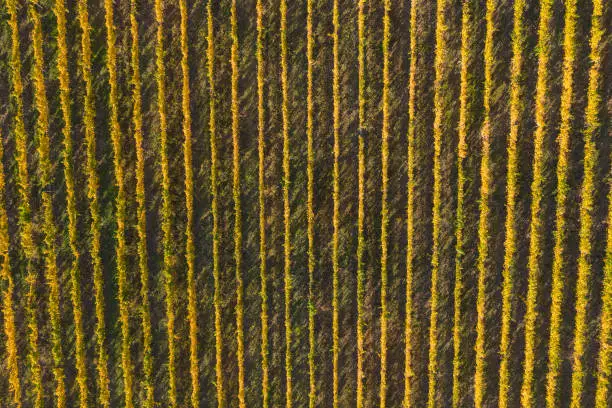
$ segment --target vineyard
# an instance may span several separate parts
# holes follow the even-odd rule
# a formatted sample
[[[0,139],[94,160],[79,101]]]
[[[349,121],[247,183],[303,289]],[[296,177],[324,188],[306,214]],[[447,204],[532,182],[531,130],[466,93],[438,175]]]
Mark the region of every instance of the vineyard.
[[[0,0],[0,407],[145,407],[311,407],[472,407],[612,407],[612,109],[611,6],[604,0]]]

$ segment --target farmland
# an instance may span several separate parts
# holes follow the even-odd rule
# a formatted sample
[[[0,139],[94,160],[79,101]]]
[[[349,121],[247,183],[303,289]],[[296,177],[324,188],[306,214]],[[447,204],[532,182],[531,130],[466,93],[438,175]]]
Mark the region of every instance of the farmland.
[[[612,400],[612,143],[610,135],[612,12],[604,0],[294,0],[0,0],[0,407],[360,407],[607,407]]]

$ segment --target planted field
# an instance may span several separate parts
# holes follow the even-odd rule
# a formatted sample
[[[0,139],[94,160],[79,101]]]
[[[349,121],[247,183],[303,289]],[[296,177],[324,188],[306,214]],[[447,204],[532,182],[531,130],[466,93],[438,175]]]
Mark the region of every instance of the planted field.
[[[612,210],[610,115],[610,6],[603,0],[504,0],[204,0],[0,0],[0,407],[423,407],[608,407],[612,400]]]

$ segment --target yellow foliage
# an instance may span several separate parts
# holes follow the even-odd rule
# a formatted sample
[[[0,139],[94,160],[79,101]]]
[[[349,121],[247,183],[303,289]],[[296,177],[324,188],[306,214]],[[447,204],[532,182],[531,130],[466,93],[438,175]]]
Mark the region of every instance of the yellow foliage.
[[[546,135],[549,131],[549,126],[546,113],[550,87],[549,66],[551,50],[550,27],[552,20],[553,0],[541,0],[540,5],[540,17],[538,33],[538,74],[536,87],[535,112],[535,121],[537,125],[534,136],[533,178],[531,186],[531,213],[528,270],[528,277],[527,308],[525,316],[525,351],[523,381],[521,391],[521,406],[529,407],[533,406],[533,395],[536,339],[537,307],[538,281],[541,274],[541,256],[543,252],[544,228],[543,207],[545,180],[545,148],[544,144]]]
[[[514,298],[514,282],[515,264],[517,253],[517,234],[516,215],[519,186],[518,181],[519,176],[518,169],[519,160],[518,139],[520,132],[520,122],[524,109],[523,56],[525,41],[524,14],[527,3],[523,0],[517,0],[514,4],[514,22],[512,38],[512,57],[510,75],[510,130],[507,145],[507,180],[505,233],[502,296],[502,316],[500,340],[499,401],[499,408],[507,408],[510,389],[510,374],[509,364],[510,354],[509,350]]]
[[[264,85],[265,81],[264,74],[263,43],[264,32],[263,21],[263,7],[262,0],[257,0],[257,48],[256,52],[257,64],[258,116],[258,188],[259,210],[260,260],[261,300],[261,358],[262,380],[262,404],[263,408],[269,408],[269,379],[268,356],[268,309],[266,259],[266,236],[265,229],[266,225],[265,214],[265,139],[264,128],[265,124],[264,99]]]
[[[333,403],[334,408],[338,407],[339,369],[339,316],[338,281],[339,265],[338,258],[340,221],[339,220],[340,198],[340,186],[339,182],[340,172],[339,166],[340,146],[340,111],[339,44],[339,9],[338,0],[334,0],[333,5],[332,17],[333,25],[333,67],[332,82],[333,104],[333,134],[334,142],[333,153],[334,157],[333,172],[333,209],[332,268],[332,361],[333,379],[332,383]]]
[[[484,96],[483,100],[484,106],[484,121],[481,133],[482,145],[482,155],[480,173],[481,184],[480,189],[480,211],[478,231],[478,259],[477,263],[478,271],[477,317],[476,368],[474,383],[474,391],[475,407],[483,407],[486,386],[485,382],[486,356],[485,343],[486,329],[485,325],[486,309],[486,298],[487,262],[489,257],[490,219],[490,209],[489,204],[492,186],[491,153],[490,141],[491,137],[491,123],[492,73],[494,66],[494,50],[493,37],[495,29],[494,16],[496,8],[495,0],[488,0],[486,8],[486,29],[484,53]]]
[[[598,366],[598,371],[596,395],[595,401],[597,406],[605,406],[610,394],[610,382],[612,378],[612,366],[611,362],[612,358],[612,188],[610,188],[608,195],[608,217],[607,240],[606,255],[604,267],[604,276],[602,294],[602,306],[600,330],[600,338],[599,342],[600,346]],[[608,186],[612,187],[609,181]]]
[[[562,310],[565,277],[566,259],[565,249],[567,242],[567,219],[568,194],[570,190],[569,179],[570,142],[571,132],[574,73],[574,64],[576,52],[576,46],[575,42],[577,18],[577,0],[565,1],[564,54],[561,105],[561,117],[560,132],[558,136],[559,151],[557,166],[556,228],[555,233],[555,241],[552,276],[550,334],[548,349],[548,365],[546,395],[547,407],[552,408],[559,406],[558,393],[558,378],[560,374],[561,362],[561,336]]]
[[[232,39],[231,54],[231,59],[232,77],[231,81],[232,105],[232,129],[233,151],[233,193],[235,212],[234,234],[235,246],[236,288],[236,295],[237,299],[236,308],[236,315],[238,378],[238,392],[239,408],[246,408],[245,393],[244,339],[244,308],[243,301],[244,293],[242,274],[242,226],[240,188],[240,157],[239,134],[239,105],[238,82],[239,77],[238,56],[238,48],[239,44],[237,30],[238,28],[236,4],[236,0],[233,0],[231,10],[231,35]]]
[[[429,342],[428,387],[428,408],[433,408],[435,403],[438,369],[438,311],[437,311],[439,299],[438,284],[439,284],[440,228],[442,184],[441,175],[441,162],[440,158],[442,145],[443,130],[442,117],[444,109],[444,97],[442,88],[444,79],[444,59],[447,54],[446,38],[449,24],[446,20],[446,9],[449,3],[445,0],[440,0],[437,4],[436,18],[435,51],[434,112],[434,122],[433,129],[434,147],[433,170],[434,179],[433,194],[433,220],[432,232],[433,236],[431,286]]]
[[[133,382],[132,365],[130,353],[130,344],[131,346],[129,319],[130,313],[126,294],[127,286],[127,270],[126,257],[127,253],[125,232],[126,228],[126,197],[124,171],[122,163],[123,157],[121,132],[118,117],[118,94],[116,50],[116,37],[114,19],[114,6],[112,0],[105,0],[104,5],[107,36],[107,68],[109,75],[110,92],[109,101],[111,110],[110,119],[110,130],[114,156],[113,160],[117,190],[117,195],[115,200],[117,229],[116,234],[117,243],[116,248],[119,311],[121,327],[121,366],[123,375],[124,391],[124,401],[126,408],[133,408]]]
[[[312,0],[307,0],[307,110],[307,178],[308,187],[307,205],[308,265],[308,288],[309,306],[308,311],[309,351],[308,355],[309,373],[309,408],[315,408],[316,400],[316,384],[315,377],[316,373],[315,362],[316,345],[315,342],[315,317],[316,309],[314,295],[314,271],[315,267],[314,238],[314,212],[313,208],[314,194],[314,160],[313,137],[313,45],[312,19],[313,11]]]
[[[406,259],[406,280],[405,331],[404,335],[405,345],[404,394],[403,408],[411,407],[412,385],[411,381],[413,376],[412,365],[412,317],[413,303],[412,299],[413,287],[413,265],[415,234],[414,228],[415,192],[414,174],[415,170],[415,119],[417,91],[416,73],[417,65],[417,1],[412,1],[410,11],[410,63],[409,86],[407,150],[407,211],[406,218],[407,236]]]
[[[602,124],[599,114],[602,105],[602,98],[600,93],[602,62],[602,50],[605,27],[603,19],[604,1],[596,0],[593,5],[590,45],[591,45],[589,81],[587,96],[587,105],[585,115],[585,129],[583,133],[584,143],[584,173],[581,192],[579,244],[578,274],[576,284],[575,319],[571,403],[571,408],[578,408],[583,405],[581,401],[584,387],[585,368],[583,360],[587,341],[587,308],[589,301],[590,284],[592,271],[593,229],[594,223],[593,216],[597,186],[596,176],[599,152],[597,148],[598,138],[598,133]],[[609,260],[606,266],[609,270]]]
[[[17,14],[17,5],[15,0],[7,0],[7,9],[9,16],[9,24],[11,31],[11,55],[10,60],[11,96],[16,105],[16,112],[14,118],[15,152],[18,171],[17,180],[19,195],[19,213],[20,243],[27,263],[26,280],[28,291],[26,297],[27,340],[28,341],[27,366],[29,370],[29,378],[32,384],[28,389],[33,397],[33,406],[37,408],[42,407],[43,398],[42,368],[40,363],[38,339],[39,333],[36,309],[37,276],[36,261],[38,255],[34,236],[30,200],[31,191],[28,164],[28,143],[23,116],[23,84],[21,76],[21,58],[19,28]]]
[[[290,198],[289,194],[290,182],[290,163],[289,110],[288,106],[289,102],[288,90],[287,33],[287,5],[286,0],[281,0],[280,5],[280,37],[281,59],[282,124],[283,146],[283,157],[282,161],[283,177],[284,236],[284,290],[285,314],[284,318],[285,334],[285,362],[286,384],[286,408],[292,408],[292,354],[291,350],[292,338],[291,311],[291,291],[292,287],[291,268],[291,261]]]
[[[187,5],[185,0],[179,1],[181,20],[180,30],[181,34],[181,58],[182,80],[182,105],[184,146],[183,144],[185,179],[185,196],[187,219],[185,228],[186,244],[186,254],[187,272],[188,310],[190,345],[191,399],[191,405],[195,408],[199,407],[198,350],[198,340],[197,311],[194,262],[195,258],[193,236],[193,219],[194,215],[193,200],[193,187],[192,141],[190,102],[190,94],[187,35]]]
[[[70,82],[68,70],[68,51],[66,33],[66,9],[64,0],[56,0],[54,11],[57,21],[58,65],[60,88],[60,100],[63,122],[63,155],[64,177],[66,185],[66,209],[68,216],[68,230],[72,261],[70,269],[71,293],[76,340],[77,380],[79,384],[79,403],[82,408],[87,407],[88,395],[85,367],[84,342],[83,337],[79,264],[80,260],[80,252],[77,246],[78,239],[74,171],[73,159],[72,120],[70,94]]]
[[[216,359],[216,380],[217,404],[219,408],[224,408],[223,374],[222,365],[222,330],[220,296],[219,245],[219,229],[218,196],[217,175],[218,169],[216,139],[216,95],[214,77],[215,52],[214,43],[214,26],[212,6],[212,0],[208,0],[207,9],[208,47],[207,51],[208,65],[209,96],[210,112],[209,124],[211,157],[211,190],[212,198],[211,209],[213,217],[213,229],[212,233],[213,247],[214,306],[215,312],[215,337]]]
[[[138,248],[141,289],[141,315],[143,335],[143,362],[145,397],[142,405],[146,408],[152,408],[154,404],[153,370],[152,341],[152,332],[149,307],[149,280],[146,225],[146,206],[144,157],[143,144],[142,118],[141,114],[142,106],[140,70],[140,58],[136,1],[132,0],[130,10],[130,23],[132,43],[131,48],[131,60],[133,95],[133,107],[134,141],[136,148],[136,199],[138,207],[137,215]]]
[[[175,334],[175,296],[173,262],[171,229],[172,225],[172,208],[169,194],[170,186],[167,131],[167,122],[166,105],[164,51],[163,11],[164,5],[163,0],[155,0],[155,17],[157,26],[156,37],[156,68],[157,100],[160,129],[160,148],[162,179],[162,203],[161,226],[163,233],[163,269],[166,310],[168,345],[168,365],[169,387],[168,393],[169,405],[173,408],[177,406],[176,374],[175,361],[176,357]]]
[[[60,287],[56,260],[56,238],[57,228],[54,220],[52,194],[46,189],[52,184],[52,165],[49,155],[49,112],[44,73],[43,34],[40,16],[35,7],[30,3],[28,10],[33,29],[32,34],[32,40],[34,59],[32,74],[35,89],[34,102],[38,115],[36,130],[38,144],[37,148],[39,159],[39,175],[42,188],[41,196],[43,217],[44,241],[43,252],[46,282],[49,288],[49,299],[48,304],[51,327],[51,336],[53,363],[53,372],[55,383],[55,403],[58,408],[63,408],[66,403],[65,379],[63,367],[64,362],[61,333],[62,333],[60,311]]]
[[[95,126],[94,119],[95,113],[91,68],[91,42],[89,33],[91,28],[88,21],[87,2],[79,2],[79,17],[82,33],[82,59],[81,63],[83,79],[86,87],[84,106],[85,137],[86,141],[89,209],[91,217],[91,240],[90,249],[94,272],[94,283],[96,311],[96,342],[98,358],[97,370],[98,374],[99,401],[102,406],[108,407],[110,403],[109,379],[108,370],[108,358],[105,344],[106,338],[104,286],[102,266],[100,256],[100,217],[98,199],[98,192],[99,184],[97,172]],[[82,384],[86,392],[86,383]],[[86,370],[85,365],[82,370]]]
[[[387,354],[388,318],[387,299],[388,273],[387,269],[388,255],[387,237],[388,233],[388,162],[389,150],[388,146],[389,130],[389,98],[390,76],[389,69],[390,18],[391,0],[384,0],[384,7],[382,49],[383,51],[383,80],[382,103],[382,111],[383,119],[381,137],[382,141],[381,152],[382,172],[381,189],[382,196],[381,215],[381,287],[380,348],[380,400],[379,404],[380,408],[386,408],[387,376]]]
[[[7,361],[9,389],[11,396],[10,400],[16,408],[22,408],[22,390],[20,380],[17,343],[17,332],[15,322],[15,311],[13,301],[15,290],[15,286],[13,276],[10,265],[9,250],[9,240],[8,219],[6,209],[5,182],[4,163],[3,165],[4,150],[3,143],[0,141],[0,249],[0,256],[2,256],[1,277],[6,283],[5,289],[2,294],[2,313],[4,325],[6,356]]]
[[[364,404],[364,344],[364,337],[365,325],[363,317],[364,313],[365,275],[363,260],[365,245],[364,239],[365,187],[365,153],[364,134],[366,125],[365,110],[366,97],[365,92],[365,57],[366,49],[365,26],[365,0],[359,0],[358,5],[358,78],[359,132],[358,163],[358,210],[357,233],[358,237],[357,252],[357,316],[356,331],[357,353],[356,408],[363,408]]]

